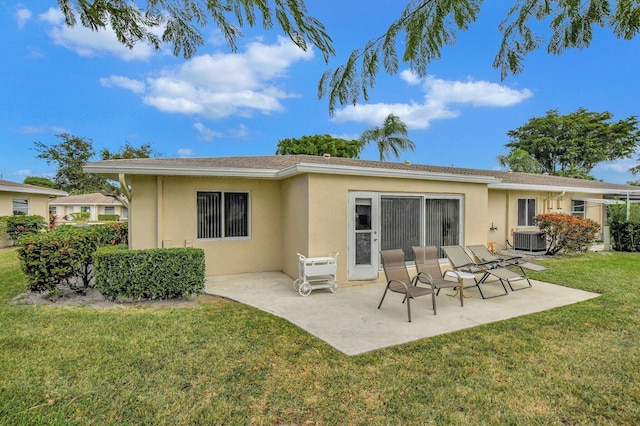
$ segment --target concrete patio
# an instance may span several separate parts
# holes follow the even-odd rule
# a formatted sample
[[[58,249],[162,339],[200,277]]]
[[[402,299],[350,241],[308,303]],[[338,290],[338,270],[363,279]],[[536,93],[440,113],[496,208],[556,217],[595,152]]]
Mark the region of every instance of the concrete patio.
[[[443,290],[437,298],[437,316],[432,313],[430,295],[413,300],[411,304],[412,322],[408,323],[406,305],[401,303],[402,295],[388,292],[381,309],[376,309],[384,290],[384,284],[380,283],[340,288],[336,295],[326,290],[315,290],[307,297],[300,296],[292,287],[293,279],[280,272],[268,272],[208,277],[205,290],[207,294],[228,298],[257,308],[288,320],[347,355],[357,355],[379,349],[489,323],[542,311],[587,300],[599,296],[597,294],[532,280],[533,287],[521,291],[511,292],[506,296],[483,300],[476,288],[468,288],[464,294],[473,296],[464,300],[464,307],[460,306],[459,298],[445,296],[449,291]],[[491,294],[493,284],[483,287],[483,292]]]

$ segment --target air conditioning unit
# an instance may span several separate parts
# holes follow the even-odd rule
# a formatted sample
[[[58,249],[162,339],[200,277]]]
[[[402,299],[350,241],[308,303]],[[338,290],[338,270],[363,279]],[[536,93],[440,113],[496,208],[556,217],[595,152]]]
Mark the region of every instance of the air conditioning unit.
[[[513,235],[514,239],[514,249],[532,252],[541,251],[546,251],[546,236],[544,233],[536,231],[514,231]]]

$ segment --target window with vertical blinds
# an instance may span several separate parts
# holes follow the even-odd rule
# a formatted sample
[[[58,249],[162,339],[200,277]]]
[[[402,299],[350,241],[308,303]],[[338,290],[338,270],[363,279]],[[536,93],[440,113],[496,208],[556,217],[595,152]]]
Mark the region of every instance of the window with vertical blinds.
[[[414,261],[412,246],[429,245],[437,246],[438,250],[445,245],[459,245],[461,240],[461,202],[459,198],[431,198],[427,196],[406,197],[383,196],[380,201],[380,245],[382,250],[403,248],[406,261]]]
[[[535,220],[534,220],[536,208],[536,199],[518,199],[518,226],[535,226]]]
[[[442,246],[452,245],[456,245],[460,244],[460,200],[456,199],[430,199],[428,197],[425,201],[425,246],[436,246],[440,255],[444,257],[444,255],[440,250]]]
[[[407,262],[413,259],[413,255],[412,246],[416,246],[420,245],[421,224],[421,198],[387,197],[381,198],[381,209],[380,213],[381,227],[381,250],[403,248]]]
[[[215,239],[249,237],[249,194],[244,192],[200,191],[197,194],[197,238],[202,239]]]

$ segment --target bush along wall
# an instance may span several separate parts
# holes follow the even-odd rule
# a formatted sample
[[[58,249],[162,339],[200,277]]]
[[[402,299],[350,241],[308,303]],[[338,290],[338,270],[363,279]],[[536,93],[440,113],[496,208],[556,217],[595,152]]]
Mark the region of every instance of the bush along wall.
[[[29,290],[38,292],[51,291],[62,284],[81,293],[88,287],[92,285],[93,275],[93,253],[101,246],[127,243],[127,224],[106,224],[84,227],[66,226],[59,226],[49,231],[25,235],[19,239],[18,256],[21,262],[21,266],[27,277]]]
[[[116,300],[120,297],[136,300],[173,299],[202,293],[204,291],[205,275],[204,250],[193,248],[175,248],[161,249],[127,250],[107,247],[99,249],[94,255],[96,279],[95,286],[106,299]]]
[[[43,217],[38,215],[16,215],[14,216],[8,216],[6,220],[7,228],[6,226],[6,231],[14,242],[17,242],[22,236],[26,235],[35,234],[47,228],[47,223]]]
[[[609,223],[611,232],[612,242],[612,247],[614,251],[622,251],[627,252],[640,251],[640,224],[624,221],[615,221],[617,222],[610,221]]]
[[[118,214],[99,214],[98,216],[98,220],[101,221],[118,221],[120,217]]]
[[[553,255],[561,251],[572,252],[577,252],[586,251],[590,245],[594,242],[596,234],[601,226],[593,220],[564,214],[554,214],[546,213],[535,216],[535,221],[539,229],[546,234],[548,246],[546,254]]]

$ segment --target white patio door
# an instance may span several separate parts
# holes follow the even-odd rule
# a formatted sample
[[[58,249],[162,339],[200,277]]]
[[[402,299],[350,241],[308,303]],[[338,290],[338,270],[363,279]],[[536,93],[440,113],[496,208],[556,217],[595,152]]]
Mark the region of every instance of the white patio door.
[[[379,264],[379,197],[377,193],[367,192],[350,192],[349,196],[348,251],[348,280],[366,280],[378,278]]]

